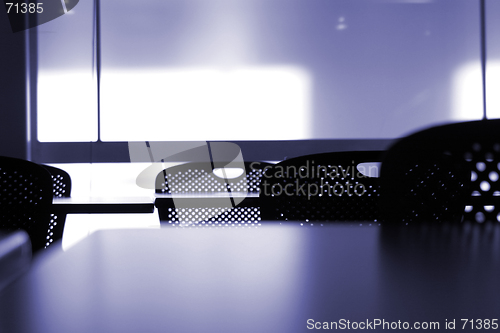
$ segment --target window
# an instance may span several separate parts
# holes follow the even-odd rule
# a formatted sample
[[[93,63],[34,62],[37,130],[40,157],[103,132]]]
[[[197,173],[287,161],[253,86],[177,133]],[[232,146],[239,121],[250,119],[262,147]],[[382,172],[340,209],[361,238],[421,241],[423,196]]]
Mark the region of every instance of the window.
[[[38,27],[38,81],[34,135],[40,142],[34,142],[39,159],[92,161],[126,159],[126,141],[179,141],[202,140],[243,141],[257,154],[266,150],[254,147],[298,147],[283,140],[320,140],[302,145],[332,147],[331,140],[378,139],[385,145],[392,139],[433,124],[462,120],[481,119],[482,113],[480,62],[479,1],[407,0],[190,0],[149,0],[139,1],[108,0],[80,3],[66,15]],[[100,65],[99,102],[97,91],[97,61]],[[95,5],[100,3],[99,20],[94,20]],[[491,61],[490,73],[498,72]],[[487,29],[498,31],[492,22]],[[488,82],[494,84],[496,76],[491,76]]]

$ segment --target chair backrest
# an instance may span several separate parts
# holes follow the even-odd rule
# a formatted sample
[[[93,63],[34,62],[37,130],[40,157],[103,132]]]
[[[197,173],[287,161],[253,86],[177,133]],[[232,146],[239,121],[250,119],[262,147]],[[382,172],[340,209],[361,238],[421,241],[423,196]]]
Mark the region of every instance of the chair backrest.
[[[317,154],[298,157],[286,160],[266,169],[261,184],[260,196],[263,219],[270,220],[283,220],[312,222],[317,221],[377,221],[379,217],[378,206],[379,188],[378,173],[381,151],[351,151],[349,152],[337,152]]]
[[[51,174],[53,189],[53,197],[70,197],[71,191],[71,178],[69,174],[65,171],[59,168],[51,166],[45,165],[41,165]]]
[[[65,171],[59,168],[51,166],[45,165],[41,165],[50,173],[52,180],[52,193],[54,198],[70,197],[71,193],[71,178],[69,174]],[[61,240],[63,235],[66,218],[66,214],[56,214],[53,212],[51,212],[50,217],[50,222],[49,227],[47,232],[46,243],[47,248],[57,240]]]
[[[0,157],[0,228],[10,230],[24,229],[30,237],[33,251],[39,250],[45,247],[45,238],[49,227],[50,215],[49,211],[52,201],[52,181],[50,175],[47,170],[37,164],[27,161],[19,159],[7,157]]]
[[[263,162],[244,162],[245,172],[235,176],[229,175],[225,179],[223,174],[218,174],[213,171],[211,163],[188,163],[166,169],[159,173],[156,179],[156,193],[163,194],[209,194],[227,192],[235,192],[258,193],[263,169],[271,164]],[[157,199],[155,204],[158,209],[160,220],[176,225],[183,222],[194,225],[205,224],[218,224],[234,221],[245,223],[250,222],[254,223],[260,221],[260,208],[256,205],[247,205],[243,203],[235,207],[186,207],[178,208],[172,206],[172,201]],[[218,161],[217,165],[225,165]]]
[[[500,183],[499,179],[500,167],[500,120],[485,120],[451,124],[433,127],[403,138],[390,148],[383,160],[381,178],[383,192],[381,205],[384,217],[390,222],[401,223],[443,221],[454,222],[463,220],[478,222],[491,221],[500,222]]]
[[[258,193],[262,171],[270,163],[260,162],[245,162],[245,173],[233,178],[226,179],[214,173],[210,163],[196,162],[188,163],[165,169],[157,175],[156,182],[156,193],[165,193],[169,194],[176,193],[197,193],[226,192],[230,191],[237,192],[254,192]]]

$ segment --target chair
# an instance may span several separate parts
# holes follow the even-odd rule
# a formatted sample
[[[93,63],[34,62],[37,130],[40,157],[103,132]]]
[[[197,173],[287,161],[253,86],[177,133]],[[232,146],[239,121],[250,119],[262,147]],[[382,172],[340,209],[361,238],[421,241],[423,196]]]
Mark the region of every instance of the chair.
[[[465,221],[480,222],[491,221],[500,222],[500,184],[499,180],[500,160],[500,120],[482,120],[437,126],[415,133],[400,140],[390,148],[383,160],[381,173],[382,197],[381,206],[384,218],[389,222],[409,224],[415,222],[452,222]]]
[[[224,178],[212,171],[212,164],[199,162],[201,163],[188,163],[166,169],[159,173],[156,179],[156,194],[172,194],[176,196],[177,203],[170,198],[156,198],[155,205],[158,209],[159,217],[161,222],[171,224],[175,226],[238,225],[257,223],[261,220],[258,202],[258,195],[261,176],[264,168],[271,164],[263,162],[244,162],[245,173],[232,178]],[[224,194],[230,192],[254,194],[254,197],[240,202],[233,202]],[[187,195],[184,199],[185,204],[177,205],[182,199],[177,197]],[[217,165],[225,165],[218,161]],[[197,193],[201,197],[196,197]]]
[[[378,202],[379,192],[378,167],[375,163],[380,162],[381,151],[353,151],[349,152],[339,152],[325,153],[303,156],[285,160],[271,167],[266,169],[261,184],[261,207],[263,219],[270,220],[281,220],[313,222],[318,221],[377,221],[379,217]]]
[[[0,157],[0,228],[10,230],[24,229],[30,237],[33,251],[35,252],[45,247],[46,242],[45,237],[49,228],[50,216],[49,209],[52,203],[52,181],[49,172],[41,166],[31,162],[19,159],[7,157]]]
[[[51,166],[45,165],[41,165],[51,174],[52,182],[52,192],[54,198],[70,197],[71,191],[71,178],[69,174],[65,171],[61,169]],[[50,216],[51,217],[49,227],[47,232],[46,241],[46,247],[50,246],[53,242],[62,239],[66,218],[66,214],[58,213],[60,214],[51,213]]]

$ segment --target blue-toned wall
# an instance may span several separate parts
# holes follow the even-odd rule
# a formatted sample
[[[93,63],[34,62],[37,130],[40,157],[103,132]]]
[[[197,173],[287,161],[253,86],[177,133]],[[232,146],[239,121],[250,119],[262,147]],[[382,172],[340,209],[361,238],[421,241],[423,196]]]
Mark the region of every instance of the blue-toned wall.
[[[25,62],[25,32],[13,33],[10,26],[8,18],[5,12],[0,11],[0,156],[7,156],[21,158],[27,158],[26,135],[26,123]]]

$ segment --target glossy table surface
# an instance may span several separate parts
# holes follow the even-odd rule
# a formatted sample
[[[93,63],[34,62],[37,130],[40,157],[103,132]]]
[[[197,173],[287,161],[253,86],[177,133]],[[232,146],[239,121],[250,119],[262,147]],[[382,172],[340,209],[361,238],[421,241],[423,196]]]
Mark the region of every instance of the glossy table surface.
[[[171,228],[155,230],[120,230],[96,232],[67,251],[50,250],[37,258],[30,272],[0,294],[0,332],[290,332],[309,332],[315,325],[336,324],[363,325],[380,323],[373,331],[383,331],[383,321],[395,325],[431,322],[439,323],[441,331],[454,320],[457,329],[462,331],[463,319],[486,320],[500,319],[500,229],[496,226],[450,226],[389,229],[368,223],[326,225],[285,222],[281,224],[262,222],[256,227]]]

